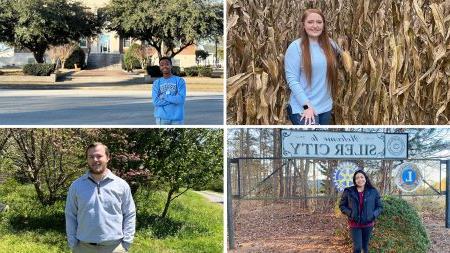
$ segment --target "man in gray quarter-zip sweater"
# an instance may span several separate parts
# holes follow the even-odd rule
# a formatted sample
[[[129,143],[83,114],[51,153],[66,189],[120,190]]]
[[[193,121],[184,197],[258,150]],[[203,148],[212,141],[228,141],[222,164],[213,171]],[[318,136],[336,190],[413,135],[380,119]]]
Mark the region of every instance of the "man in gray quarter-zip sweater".
[[[73,182],[69,189],[65,208],[66,224],[66,230],[69,247],[71,248],[73,253],[122,253],[127,252],[133,240],[135,232],[136,214],[135,205],[132,196],[130,188],[127,182],[115,175],[107,168],[107,164],[110,158],[110,154],[108,149],[103,143],[97,143],[90,144],[86,150],[88,164],[90,168],[88,172]]]

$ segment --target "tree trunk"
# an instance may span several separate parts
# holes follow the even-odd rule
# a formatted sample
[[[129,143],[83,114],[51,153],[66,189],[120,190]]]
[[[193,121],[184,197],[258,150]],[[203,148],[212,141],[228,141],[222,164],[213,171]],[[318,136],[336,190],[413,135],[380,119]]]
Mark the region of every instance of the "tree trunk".
[[[161,218],[165,218],[167,214],[168,210],[169,207],[172,200],[172,197],[175,192],[175,189],[171,188],[168,193],[168,194],[165,205],[163,212],[161,215]]]
[[[219,66],[218,65],[218,54],[217,56],[218,50],[218,40],[216,36],[215,41],[215,67]]]
[[[295,159],[292,161],[293,167],[293,178],[292,195],[294,196],[298,196],[297,192],[299,175],[298,170],[298,161],[299,160]]]
[[[273,136],[274,144],[273,142],[274,150],[274,158],[275,156],[274,165],[274,169],[278,169],[278,173],[277,174],[278,178],[279,194],[278,194],[280,198],[284,197],[283,173],[283,172],[281,156],[281,144],[280,133],[280,129],[273,129]]]
[[[36,181],[34,182],[33,183],[34,187],[36,191],[38,200],[42,203],[40,204],[47,205],[47,200],[44,193],[41,188],[40,181]]]
[[[308,203],[307,198],[309,194],[308,179],[309,170],[311,162],[309,161],[311,160],[306,160],[305,163],[304,170],[302,171],[303,173],[302,177],[303,181],[303,185],[304,201],[304,207],[307,208],[308,208]]]
[[[38,51],[33,51],[33,55],[37,63],[44,63],[44,60],[45,50],[36,50]]]

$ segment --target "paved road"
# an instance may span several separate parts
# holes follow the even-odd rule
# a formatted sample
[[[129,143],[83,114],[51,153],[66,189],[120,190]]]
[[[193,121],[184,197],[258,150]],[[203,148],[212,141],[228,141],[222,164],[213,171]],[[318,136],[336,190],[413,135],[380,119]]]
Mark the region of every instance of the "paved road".
[[[84,89],[66,90],[62,89],[40,90],[18,90],[0,89],[0,125],[119,125],[150,125],[155,124],[153,113],[153,105],[148,93],[140,90],[90,90]],[[198,93],[192,93],[186,98],[185,113],[185,125],[223,125],[223,95],[209,95]]]
[[[224,200],[223,194],[215,192],[209,191],[197,191],[195,192],[203,196],[209,200],[210,201],[214,203],[223,204]]]

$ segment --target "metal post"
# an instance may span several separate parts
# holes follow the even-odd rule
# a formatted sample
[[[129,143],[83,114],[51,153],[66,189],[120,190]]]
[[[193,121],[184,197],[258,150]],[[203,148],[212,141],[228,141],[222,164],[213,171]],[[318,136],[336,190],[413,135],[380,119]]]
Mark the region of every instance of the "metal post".
[[[447,160],[446,163],[446,202],[445,221],[445,226],[446,228],[450,228],[450,216],[449,218],[450,212],[450,160]]]
[[[242,198],[241,197],[241,180],[240,165],[240,161],[241,160],[237,159],[237,189],[238,187],[237,191],[238,199]]]
[[[231,162],[229,158],[228,162],[227,171],[227,221],[228,237],[229,249],[234,249],[235,242],[234,233],[234,222],[233,218],[232,199],[231,176]]]
[[[441,160],[440,164],[439,177],[439,190],[441,196],[442,193],[442,167],[443,163]]]

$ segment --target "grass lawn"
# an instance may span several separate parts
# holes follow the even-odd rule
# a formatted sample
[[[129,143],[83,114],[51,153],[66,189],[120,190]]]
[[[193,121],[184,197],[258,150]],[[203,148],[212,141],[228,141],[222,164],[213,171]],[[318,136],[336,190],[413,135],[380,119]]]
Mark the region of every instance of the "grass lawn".
[[[224,90],[224,88],[223,83],[217,84],[212,84],[194,83],[190,83],[186,85],[189,91],[195,91],[214,92],[223,92]]]
[[[223,78],[216,78],[194,77],[183,77],[184,80],[185,78],[187,89],[188,91],[193,92],[203,91],[204,92],[224,92]]]
[[[162,192],[148,192],[144,190],[139,190],[135,197],[138,212],[137,217],[137,228],[135,240],[129,253],[176,252],[223,252],[223,206],[208,202],[204,197],[190,191],[176,199],[171,206],[167,218],[161,220],[158,216],[162,211],[166,194]],[[9,182],[0,186],[0,202],[8,204],[11,209],[6,213],[0,214],[0,252],[32,253],[70,252],[66,242],[64,214],[64,201],[59,201],[52,207],[43,207],[36,199],[33,185],[21,185],[17,183]]]

